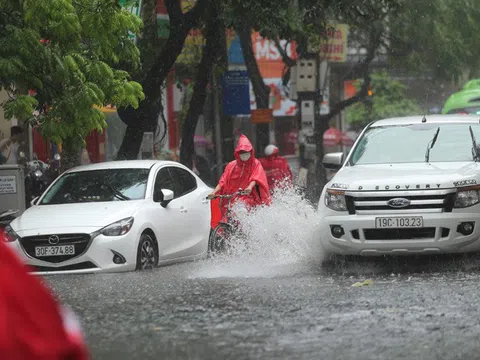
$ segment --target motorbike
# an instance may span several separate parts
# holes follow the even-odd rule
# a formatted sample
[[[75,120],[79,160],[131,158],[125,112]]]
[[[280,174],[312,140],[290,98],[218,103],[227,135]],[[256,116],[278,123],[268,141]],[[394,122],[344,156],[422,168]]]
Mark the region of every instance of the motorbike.
[[[46,163],[38,159],[34,155],[34,160],[30,161],[26,160],[25,152],[19,152],[19,158],[24,160],[26,172],[25,177],[25,194],[26,208],[30,207],[33,200],[43,194],[43,193],[48,187],[59,175],[59,162],[61,158],[59,154],[55,154],[54,158]]]

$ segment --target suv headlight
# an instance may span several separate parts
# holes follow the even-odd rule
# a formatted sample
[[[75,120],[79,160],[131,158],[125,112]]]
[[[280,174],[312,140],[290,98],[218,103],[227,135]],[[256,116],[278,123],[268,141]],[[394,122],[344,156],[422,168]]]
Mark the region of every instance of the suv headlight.
[[[336,211],[347,211],[346,201],[345,196],[345,192],[336,190],[327,189],[327,190],[325,194],[325,205],[329,208]]]
[[[96,234],[96,235],[101,234],[105,236],[120,236],[124,235],[128,233],[132,227],[134,222],[134,218],[133,217],[129,217],[116,222],[109,225],[99,230]]]
[[[8,225],[1,229],[0,230],[4,232],[4,237],[3,237],[5,242],[15,242],[15,241],[20,239],[20,238],[16,232],[12,229],[10,225]]]
[[[480,196],[479,192],[480,188],[478,185],[473,187],[469,187],[461,188],[457,189],[457,192],[454,205],[454,208],[464,208],[472,206],[478,204],[480,201]]]

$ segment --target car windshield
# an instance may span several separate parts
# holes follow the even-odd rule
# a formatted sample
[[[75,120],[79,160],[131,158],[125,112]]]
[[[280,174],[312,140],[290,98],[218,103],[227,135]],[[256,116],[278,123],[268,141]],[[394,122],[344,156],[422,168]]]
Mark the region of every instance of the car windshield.
[[[460,162],[475,161],[475,156],[470,126],[476,140],[480,142],[480,125],[472,123],[442,124],[420,124],[385,126],[372,127],[365,132],[352,152],[349,163],[351,165],[374,164],[413,163],[426,162],[426,158],[431,162]]]
[[[41,201],[40,205],[92,202],[99,202],[122,201],[144,199],[150,169],[105,169],[101,170],[85,171],[68,173],[64,175],[50,188]]]

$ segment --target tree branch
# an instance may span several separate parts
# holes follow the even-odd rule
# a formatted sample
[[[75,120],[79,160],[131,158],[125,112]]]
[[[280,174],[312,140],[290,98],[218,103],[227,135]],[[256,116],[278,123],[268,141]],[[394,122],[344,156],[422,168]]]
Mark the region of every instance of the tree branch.
[[[381,43],[381,34],[378,30],[373,30],[370,34],[370,39],[369,44],[367,49],[367,53],[366,57],[363,62],[359,64],[358,69],[361,74],[363,78],[363,82],[362,86],[360,90],[356,95],[349,98],[341,101],[335,104],[331,109],[329,113],[325,116],[328,120],[340,113],[341,111],[366,97],[368,93],[368,89],[370,85],[371,80],[370,75],[370,65],[374,58],[375,58],[376,52]]]
[[[290,67],[295,66],[296,62],[296,61],[289,57],[287,53],[286,49],[282,48],[282,47],[278,38],[274,40],[275,44],[275,45],[281,56],[283,61],[287,67]]]
[[[179,0],[164,0],[170,20],[170,29],[169,36],[162,52],[160,53],[152,67],[147,73],[143,84],[145,92],[150,94],[151,97],[159,97],[161,90],[161,86],[181,52],[188,34],[191,29],[199,24],[201,17],[205,10],[209,0],[198,0],[194,7],[184,15],[182,12]]]

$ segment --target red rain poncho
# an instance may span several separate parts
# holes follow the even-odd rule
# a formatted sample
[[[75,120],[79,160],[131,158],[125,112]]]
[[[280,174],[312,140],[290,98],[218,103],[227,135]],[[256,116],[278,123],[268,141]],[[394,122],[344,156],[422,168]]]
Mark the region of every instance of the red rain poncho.
[[[290,168],[287,161],[284,157],[278,155],[278,149],[275,149],[274,154],[259,159],[265,171],[267,177],[268,185],[272,191],[278,183],[283,182],[286,178],[290,182],[294,179]]]
[[[0,358],[11,360],[88,360],[88,355],[83,343],[82,336],[73,315],[68,309],[60,307],[47,289],[38,278],[28,273],[25,266],[5,244],[2,239],[0,245]]]
[[[270,195],[267,178],[264,170],[259,160],[255,158],[254,150],[250,142],[246,136],[241,135],[234,153],[236,160],[231,161],[226,167],[224,172],[218,184],[222,187],[220,194],[230,194],[238,191],[240,189],[246,189],[252,181],[256,181],[256,185],[253,189],[251,194],[246,196],[242,196],[241,200],[245,202],[248,206],[253,206],[270,203]],[[244,151],[251,152],[251,157],[244,163],[239,156],[240,151]],[[222,214],[225,214],[227,201],[222,201]]]

